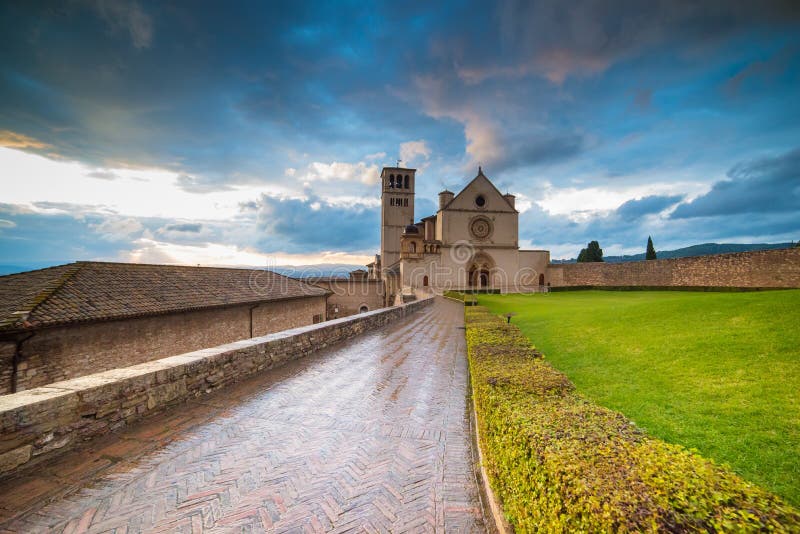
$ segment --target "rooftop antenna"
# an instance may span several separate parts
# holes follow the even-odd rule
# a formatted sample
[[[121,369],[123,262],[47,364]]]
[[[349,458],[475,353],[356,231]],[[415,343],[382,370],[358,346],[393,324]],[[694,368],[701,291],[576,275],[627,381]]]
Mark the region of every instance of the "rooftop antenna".
[[[400,168],[400,165],[402,161],[401,159],[397,159],[396,162],[397,160],[397,168]]]

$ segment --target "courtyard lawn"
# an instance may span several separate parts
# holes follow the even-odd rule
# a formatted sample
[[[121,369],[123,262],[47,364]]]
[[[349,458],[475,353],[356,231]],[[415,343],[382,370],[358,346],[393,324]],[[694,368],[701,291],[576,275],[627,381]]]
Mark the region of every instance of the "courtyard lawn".
[[[529,295],[479,295],[479,303],[496,313],[517,312],[512,320],[555,367],[566,373],[583,395],[602,405],[620,411],[654,436],[698,450],[702,454],[728,466],[745,478],[775,492],[795,505],[800,505],[800,290],[740,293],[582,291]]]

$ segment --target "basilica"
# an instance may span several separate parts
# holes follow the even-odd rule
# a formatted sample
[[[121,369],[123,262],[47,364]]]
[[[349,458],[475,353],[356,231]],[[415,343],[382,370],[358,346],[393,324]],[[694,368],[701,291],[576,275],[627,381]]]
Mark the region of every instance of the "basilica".
[[[453,290],[480,290],[506,292],[529,292],[544,289],[547,284],[546,274],[549,261],[549,250],[520,250],[518,240],[518,216],[514,195],[500,193],[479,167],[477,176],[458,194],[445,190],[439,193],[438,212],[416,222],[414,208],[416,169],[385,167],[381,173],[381,252],[369,266],[369,278],[384,281],[387,304],[397,303],[427,294]]]

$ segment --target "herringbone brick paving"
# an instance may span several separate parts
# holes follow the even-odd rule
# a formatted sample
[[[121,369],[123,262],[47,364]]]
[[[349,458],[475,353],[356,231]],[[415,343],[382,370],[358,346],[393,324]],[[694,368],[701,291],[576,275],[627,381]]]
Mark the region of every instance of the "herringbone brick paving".
[[[44,465],[34,473],[0,484],[0,532],[376,532],[482,532],[484,528],[474,472],[466,404],[467,372],[461,306],[439,298],[435,304],[392,325],[263,374],[202,400],[189,402]]]

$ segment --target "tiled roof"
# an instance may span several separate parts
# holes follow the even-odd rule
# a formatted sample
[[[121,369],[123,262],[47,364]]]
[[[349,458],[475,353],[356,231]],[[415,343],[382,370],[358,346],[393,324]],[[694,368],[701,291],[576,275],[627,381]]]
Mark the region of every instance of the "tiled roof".
[[[0,277],[0,331],[26,330],[47,326],[143,316],[240,304],[264,302],[309,296],[322,296],[328,294],[327,290],[267,270],[94,262],[78,262],[59,266]]]

